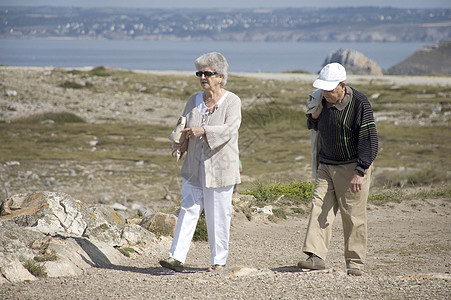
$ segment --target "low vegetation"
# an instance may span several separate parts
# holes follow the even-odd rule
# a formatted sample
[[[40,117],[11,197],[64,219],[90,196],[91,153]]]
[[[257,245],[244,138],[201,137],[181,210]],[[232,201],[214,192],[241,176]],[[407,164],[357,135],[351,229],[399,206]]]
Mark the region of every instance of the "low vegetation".
[[[193,238],[194,241],[208,241],[208,237],[206,221],[204,212],[202,212],[197,225]]]
[[[314,185],[310,182],[294,182],[287,184],[278,183],[268,184],[263,184],[260,182],[256,182],[250,189],[243,192],[243,194],[253,195],[256,199],[258,205],[263,205],[271,203],[283,196],[288,199],[295,203],[300,204],[301,202],[305,203],[309,202],[313,192]]]
[[[34,261],[39,262],[54,261],[58,260],[58,257],[55,250],[51,250],[53,251],[44,251],[38,255],[34,257]]]
[[[87,182],[87,176],[81,171],[65,177],[61,175],[61,165],[69,163],[81,166],[95,166],[97,176],[102,178],[103,183],[116,178],[126,178],[126,184],[121,184],[120,198],[126,193],[128,201],[141,201],[149,192],[147,183],[151,183],[156,198],[160,199],[169,192],[180,199],[180,184],[166,137],[173,128],[163,125],[118,122],[113,117],[100,124],[89,123],[77,115],[77,109],[60,112],[49,112],[0,123],[0,163],[17,161],[21,164],[16,170],[2,173],[2,183],[13,185],[20,178],[26,178],[26,171],[38,168],[42,189],[51,178],[57,178],[62,188],[78,181],[81,191],[89,194],[92,188]],[[351,82],[352,86],[365,93],[369,98],[375,113],[380,142],[379,153],[375,163],[374,179],[370,194],[370,202],[379,203],[390,201],[398,202],[407,198],[405,190],[422,188],[432,191],[425,194],[429,196],[450,197],[449,186],[451,163],[450,125],[451,105],[451,87],[421,85],[391,86],[382,77],[367,83]],[[283,200],[298,205],[308,202],[312,188],[310,164],[310,137],[307,129],[304,109],[308,93],[312,91],[311,83],[242,77],[231,74],[227,87],[243,99],[243,119],[240,131],[240,158],[243,164],[243,183],[237,187],[239,192],[253,194],[262,205],[276,201],[284,194]],[[55,89],[81,89],[97,94],[110,93],[113,85],[116,92],[128,92],[131,100],[134,94],[147,94],[184,103],[189,96],[199,90],[198,79],[193,76],[149,74],[98,67],[90,71],[72,70],[54,70],[46,80],[53,82]],[[77,83],[77,87],[66,85],[62,75],[70,76],[70,82]],[[290,207],[285,213],[301,212],[303,208],[297,209]],[[138,162],[143,162],[145,167],[139,167]]]
[[[40,263],[32,259],[29,259],[25,264],[25,268],[32,274],[37,277],[47,277],[47,275],[45,267]]]
[[[120,253],[127,257],[130,257],[131,255],[131,253],[136,253],[135,249],[134,249],[130,247],[120,247],[118,248],[117,248]]]

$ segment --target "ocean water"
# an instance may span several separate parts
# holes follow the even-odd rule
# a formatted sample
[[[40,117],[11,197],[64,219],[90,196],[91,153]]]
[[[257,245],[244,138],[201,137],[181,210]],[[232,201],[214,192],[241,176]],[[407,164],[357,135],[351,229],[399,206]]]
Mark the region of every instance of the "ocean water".
[[[317,73],[330,52],[343,48],[357,50],[376,62],[381,68],[386,69],[402,61],[412,54],[419,48],[426,45],[425,43],[348,43],[326,42],[270,42],[180,41],[106,40],[73,40],[19,39],[14,40],[0,39],[0,64],[15,66],[48,66],[69,68],[74,67],[99,66],[127,69],[152,70],[194,70],[194,60],[199,56],[207,52],[216,51],[223,53],[228,60],[230,72],[280,72],[298,70],[303,70],[312,73]]]

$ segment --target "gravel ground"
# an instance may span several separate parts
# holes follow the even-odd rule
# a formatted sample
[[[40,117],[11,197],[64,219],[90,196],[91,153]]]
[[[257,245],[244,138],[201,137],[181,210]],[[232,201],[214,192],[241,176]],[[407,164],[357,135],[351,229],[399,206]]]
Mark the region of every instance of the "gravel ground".
[[[184,299],[341,299],[345,298],[360,299],[448,299],[451,291],[450,258],[450,199],[428,199],[424,200],[407,200],[399,204],[388,204],[384,206],[369,206],[369,237],[368,258],[365,275],[358,277],[346,276],[344,264],[341,219],[337,218],[334,228],[334,233],[325,271],[304,272],[295,267],[296,262],[306,257],[300,252],[308,219],[307,215],[272,223],[259,215],[249,222],[241,213],[236,213],[233,218],[228,266],[223,270],[212,273],[205,272],[209,262],[209,251],[207,242],[197,242],[193,244],[188,256],[184,272],[178,273],[161,268],[158,263],[159,259],[166,257],[171,242],[166,238],[143,254],[124,259],[123,263],[106,268],[91,268],[81,277],[44,278],[31,282],[3,284],[0,293],[0,299]]]

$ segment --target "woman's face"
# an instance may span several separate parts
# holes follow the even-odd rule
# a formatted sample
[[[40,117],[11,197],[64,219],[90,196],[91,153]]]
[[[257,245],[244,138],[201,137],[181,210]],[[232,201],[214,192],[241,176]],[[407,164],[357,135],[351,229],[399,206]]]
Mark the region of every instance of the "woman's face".
[[[201,87],[205,90],[213,90],[220,89],[221,87],[221,83],[223,75],[217,74],[213,74],[209,76],[205,75],[204,71],[205,72],[217,73],[210,67],[204,67],[199,70],[201,74],[199,77]]]

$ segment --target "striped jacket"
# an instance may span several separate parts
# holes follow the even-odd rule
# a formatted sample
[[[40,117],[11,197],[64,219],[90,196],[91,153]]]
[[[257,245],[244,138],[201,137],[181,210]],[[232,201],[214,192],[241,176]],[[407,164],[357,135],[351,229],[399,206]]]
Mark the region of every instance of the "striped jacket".
[[[311,114],[307,115],[307,124],[309,129],[319,130],[320,134],[320,143],[321,149],[319,155],[320,163],[329,164],[343,164],[357,162],[356,171],[363,176],[365,170],[368,169],[376,157],[378,150],[378,138],[372,108],[366,96],[362,93],[352,88],[347,87],[351,97],[349,103],[341,110],[330,104],[323,98],[323,109],[320,115],[316,120],[311,117]]]

